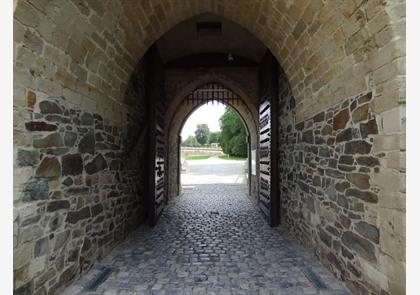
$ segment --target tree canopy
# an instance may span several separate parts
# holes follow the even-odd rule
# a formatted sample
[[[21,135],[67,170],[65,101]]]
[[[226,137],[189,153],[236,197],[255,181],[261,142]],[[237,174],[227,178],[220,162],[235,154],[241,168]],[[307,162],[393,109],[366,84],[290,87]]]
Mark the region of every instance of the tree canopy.
[[[197,140],[195,136],[190,135],[187,139],[182,142],[181,146],[188,147],[199,147],[200,145]]]
[[[198,140],[196,141],[202,145],[203,145],[207,144],[209,139],[210,133],[210,132],[209,128],[207,124],[198,124],[195,133],[195,138]]]
[[[233,156],[243,157],[247,157],[246,132],[245,127],[240,117],[237,112],[230,107],[227,107],[225,112],[219,120],[220,124],[221,131],[220,138],[220,144],[224,153]]]

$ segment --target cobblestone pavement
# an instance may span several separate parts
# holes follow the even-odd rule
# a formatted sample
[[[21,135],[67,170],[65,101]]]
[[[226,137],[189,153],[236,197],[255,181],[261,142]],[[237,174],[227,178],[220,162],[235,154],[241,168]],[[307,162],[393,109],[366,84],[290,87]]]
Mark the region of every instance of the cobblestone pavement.
[[[184,189],[184,194],[168,204],[158,224],[153,229],[143,225],[77,282],[66,290],[65,294],[261,294],[330,294],[339,295],[350,294],[342,284],[307,251],[288,239],[277,229],[269,227],[251,200],[246,196],[244,186],[235,184],[201,184]],[[83,291],[100,272],[107,268],[112,272],[107,278],[95,291],[89,292]],[[317,289],[305,276],[304,271],[309,268],[327,285],[327,289]]]

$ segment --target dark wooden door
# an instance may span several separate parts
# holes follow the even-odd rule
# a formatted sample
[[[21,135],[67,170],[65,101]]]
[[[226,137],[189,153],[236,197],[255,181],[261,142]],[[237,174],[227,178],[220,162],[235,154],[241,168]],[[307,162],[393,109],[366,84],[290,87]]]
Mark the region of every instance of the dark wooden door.
[[[270,226],[277,226],[280,222],[280,218],[279,214],[280,210],[278,187],[278,133],[278,118],[278,64],[274,56],[268,51],[263,58],[260,67],[260,89],[259,112],[259,205]]]
[[[155,225],[163,210],[165,203],[165,172],[164,149],[164,121],[163,112],[160,106],[155,104],[154,112],[152,111],[151,129],[149,141],[151,150],[150,157],[151,166],[149,172],[152,177],[150,180],[149,186],[150,190],[149,195],[151,199],[149,203],[149,221],[151,225]]]
[[[165,205],[166,199],[165,175],[166,171],[164,155],[165,156],[164,116],[164,104],[163,79],[161,61],[156,48],[152,47],[147,54],[148,72],[147,105],[149,128],[148,137],[146,141],[148,148],[147,158],[148,166],[148,182],[147,186],[148,214],[149,224],[154,226],[161,215]]]

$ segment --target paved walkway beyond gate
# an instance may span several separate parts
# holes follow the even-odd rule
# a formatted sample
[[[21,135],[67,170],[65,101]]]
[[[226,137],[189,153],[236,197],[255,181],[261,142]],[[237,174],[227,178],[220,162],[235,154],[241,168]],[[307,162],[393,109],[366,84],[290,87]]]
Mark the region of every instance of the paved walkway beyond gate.
[[[338,295],[350,294],[337,279],[327,270],[306,250],[285,238],[278,229],[270,228],[252,201],[247,197],[244,185],[232,184],[201,184],[185,188],[183,195],[177,198],[167,206],[158,224],[153,228],[144,225],[130,235],[128,239],[117,247],[80,280],[66,290],[66,294],[232,294],[331,294]],[[88,286],[95,290],[86,292]],[[323,284],[326,289],[318,288]]]

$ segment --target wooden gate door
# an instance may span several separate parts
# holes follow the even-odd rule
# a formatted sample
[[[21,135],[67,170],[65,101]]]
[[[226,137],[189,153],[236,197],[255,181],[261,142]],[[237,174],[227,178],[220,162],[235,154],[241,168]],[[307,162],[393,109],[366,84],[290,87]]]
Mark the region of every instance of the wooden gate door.
[[[259,206],[264,214],[270,226],[277,226],[280,222],[280,204],[278,190],[278,142],[278,118],[278,64],[274,56],[268,51],[262,60],[260,67],[260,89],[259,112]]]
[[[156,224],[164,208],[166,199],[165,180],[165,167],[164,152],[165,148],[164,129],[164,105],[163,81],[162,72],[160,67],[161,63],[156,48],[152,47],[149,52],[148,57],[148,74],[149,74],[147,95],[148,105],[149,136],[146,140],[148,148],[147,158],[148,166],[148,182],[147,186],[148,214],[149,223],[152,227]]]

